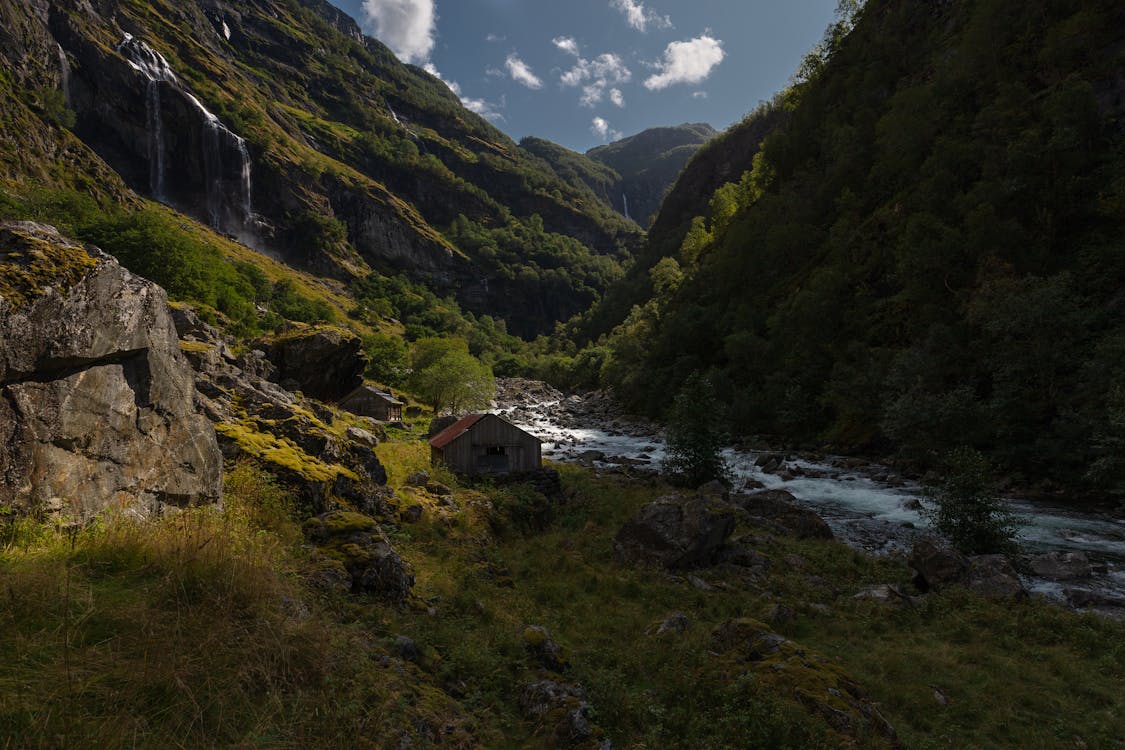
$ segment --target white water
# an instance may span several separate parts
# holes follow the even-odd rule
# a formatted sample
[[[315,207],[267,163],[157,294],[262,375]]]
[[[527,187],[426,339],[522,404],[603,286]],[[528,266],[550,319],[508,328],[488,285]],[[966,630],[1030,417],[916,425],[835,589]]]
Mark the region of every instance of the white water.
[[[150,166],[150,189],[157,200],[164,201],[166,193],[166,160],[160,88],[162,84],[174,87],[190,102],[199,115],[203,131],[201,156],[204,169],[207,214],[209,223],[218,230],[224,228],[224,181],[222,151],[228,145],[240,155],[240,218],[246,228],[253,227],[251,159],[245,140],[230,130],[191,93],[184,87],[165,58],[145,43],[127,33],[117,49],[131,66],[147,80],[146,103]]]
[[[632,217],[630,215],[628,205],[627,195],[624,193],[622,194],[623,206],[623,212],[626,219],[632,220]]]
[[[916,503],[924,501],[920,486],[904,483],[896,487],[855,470],[843,469],[839,460],[829,457],[817,460],[798,459],[785,462],[792,472],[809,475],[787,478],[764,472],[754,464],[760,454],[727,449],[723,452],[736,478],[736,487],[745,482],[758,483],[768,489],[785,489],[802,502],[814,507],[843,542],[876,554],[890,554],[908,551],[915,536],[929,525]],[[1027,553],[1054,551],[1081,551],[1106,569],[1087,580],[1060,583],[1029,576],[1023,580],[1031,591],[1057,601],[1065,601],[1064,588],[1092,591],[1125,599],[1125,519],[1014,499],[1007,502],[1022,521],[1019,541]],[[518,425],[544,440],[544,457],[562,462],[578,460],[583,451],[604,452],[604,459],[592,462],[596,467],[631,466],[659,470],[666,454],[662,438],[623,427],[616,429],[564,426],[555,416],[559,401],[548,401],[527,408],[501,409]]]
[[[72,73],[69,59],[65,51],[60,44],[56,44],[60,68],[60,83],[64,98],[65,105],[69,108],[72,107],[72,100],[70,83]]]

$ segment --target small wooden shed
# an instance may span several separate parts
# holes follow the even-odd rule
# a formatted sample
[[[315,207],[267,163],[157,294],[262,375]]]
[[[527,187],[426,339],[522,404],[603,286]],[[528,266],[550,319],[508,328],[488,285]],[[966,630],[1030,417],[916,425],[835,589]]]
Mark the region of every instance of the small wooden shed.
[[[403,404],[390,393],[367,385],[360,385],[338,402],[340,407],[354,414],[365,416],[381,421],[401,421]]]
[[[456,473],[468,475],[534,472],[541,469],[541,440],[495,414],[472,414],[462,418],[430,439],[432,464],[442,463]]]

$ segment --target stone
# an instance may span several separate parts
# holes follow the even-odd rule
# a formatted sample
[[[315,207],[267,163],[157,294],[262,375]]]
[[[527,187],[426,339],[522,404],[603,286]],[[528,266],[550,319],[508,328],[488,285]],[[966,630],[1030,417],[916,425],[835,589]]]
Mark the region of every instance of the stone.
[[[799,503],[794,495],[784,490],[766,490],[749,493],[740,493],[731,496],[730,502],[745,511],[753,522],[781,533],[793,536],[799,539],[833,539],[834,535],[827,523],[815,512]]]
[[[924,538],[916,541],[907,563],[917,572],[913,582],[920,591],[940,591],[952,585],[962,585],[984,596],[992,598],[1021,598],[1027,596],[1027,592],[1010,560],[1004,554],[980,555],[968,557],[929,538]]]
[[[854,595],[853,599],[864,601],[871,601],[882,604],[895,605],[906,605],[913,606],[915,603],[913,598],[902,592],[900,588],[891,584],[879,584],[865,588]]]
[[[563,672],[569,667],[569,661],[565,651],[553,638],[547,628],[540,626],[528,625],[523,632],[523,640],[528,651],[541,666],[556,672]]]
[[[680,612],[675,612],[670,614],[662,620],[655,623],[648,629],[649,634],[654,635],[677,634],[681,634],[692,628],[692,622],[686,615]]]
[[[304,524],[305,535],[318,549],[321,554],[340,562],[351,576],[353,593],[369,593],[378,595],[396,604],[404,604],[414,583],[413,569],[395,550],[374,519],[363,514],[347,511],[332,511],[309,519]]]
[[[299,390],[308,396],[325,401],[333,401],[344,397],[362,384],[368,360],[359,337],[350,331],[330,326],[313,328],[300,328],[286,333],[266,343],[264,348],[269,359],[276,367],[276,378],[282,385],[291,380],[297,386],[286,390]]]
[[[408,523],[416,523],[421,519],[424,511],[423,506],[418,504],[412,504],[403,510],[400,516],[401,520]]]
[[[373,448],[379,443],[378,437],[366,430],[352,426],[346,428],[345,435],[349,439],[367,446]]]
[[[1093,569],[1089,559],[1086,554],[1080,551],[1054,551],[1028,557],[1024,560],[1028,568],[1037,576],[1057,581],[1084,579],[1092,575]]]
[[[430,476],[428,472],[424,470],[422,470],[409,475],[406,479],[404,483],[407,486],[424,488],[430,482]]]
[[[196,409],[193,372],[181,351],[164,290],[122,268],[111,256],[65,239],[54,228],[30,223],[0,224],[0,505],[31,513],[51,506],[83,522],[109,508],[126,508],[144,515],[168,507],[218,502],[221,496],[222,457],[211,422]]]
[[[916,573],[914,584],[921,591],[938,590],[953,583],[964,580],[968,565],[964,556],[949,547],[939,544],[932,539],[922,538],[915,543],[908,559],[908,564]]]
[[[526,685],[520,695],[520,708],[526,718],[539,724],[546,732],[546,737],[540,736],[541,747],[553,747],[564,748],[575,747],[592,739],[596,731],[590,720],[591,707],[587,701],[583,688],[579,685],[542,678]],[[604,743],[598,747],[606,747]]]
[[[662,497],[638,511],[619,531],[615,538],[614,548],[618,557],[627,562],[655,565],[670,569],[681,569],[710,565],[718,560],[723,546],[735,527],[735,510],[728,505],[713,498],[677,494]]]

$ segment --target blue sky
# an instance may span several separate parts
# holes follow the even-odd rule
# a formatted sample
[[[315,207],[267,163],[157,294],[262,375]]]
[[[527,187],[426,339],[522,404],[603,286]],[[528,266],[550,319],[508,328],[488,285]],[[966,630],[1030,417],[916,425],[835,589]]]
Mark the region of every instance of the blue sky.
[[[516,140],[528,135],[540,136],[580,151],[653,126],[705,121],[722,130],[785,86],[803,56],[818,42],[835,11],[836,0],[331,0],[358,20],[367,33],[387,43],[402,60],[429,67],[453,86],[467,106],[483,114]]]

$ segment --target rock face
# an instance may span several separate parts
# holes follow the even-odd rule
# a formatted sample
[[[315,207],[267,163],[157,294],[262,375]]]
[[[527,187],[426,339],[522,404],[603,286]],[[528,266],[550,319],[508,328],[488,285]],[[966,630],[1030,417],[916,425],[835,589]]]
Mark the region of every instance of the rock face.
[[[668,495],[644,507],[622,527],[615,539],[615,551],[622,560],[657,565],[671,569],[680,569],[706,565],[716,561],[735,526],[735,510],[720,500],[698,496]]]
[[[155,511],[163,504],[181,506],[218,501],[221,494],[221,457],[212,426],[193,406],[193,373],[180,352],[165,293],[159,287],[128,272],[107,254],[66,240],[50,227],[25,223],[0,225],[0,475],[0,503],[28,511],[60,511],[84,520],[111,506]]]
[[[368,363],[360,338],[348,331],[332,327],[326,327],[298,331],[285,335],[270,343],[266,354],[277,369],[277,379],[283,386],[291,385],[311,397],[327,401],[337,400],[352,392],[363,383],[363,375]]]

